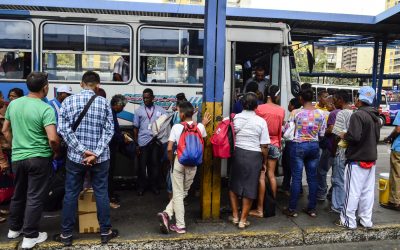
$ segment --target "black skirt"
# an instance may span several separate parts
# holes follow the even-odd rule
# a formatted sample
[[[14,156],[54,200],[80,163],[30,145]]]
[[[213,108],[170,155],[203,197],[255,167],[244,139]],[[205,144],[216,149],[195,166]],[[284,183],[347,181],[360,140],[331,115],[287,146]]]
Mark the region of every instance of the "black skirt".
[[[229,185],[229,189],[233,192],[239,196],[251,199],[257,199],[259,178],[262,167],[262,153],[260,152],[246,150],[236,147],[235,152],[232,159],[232,163],[230,175]]]

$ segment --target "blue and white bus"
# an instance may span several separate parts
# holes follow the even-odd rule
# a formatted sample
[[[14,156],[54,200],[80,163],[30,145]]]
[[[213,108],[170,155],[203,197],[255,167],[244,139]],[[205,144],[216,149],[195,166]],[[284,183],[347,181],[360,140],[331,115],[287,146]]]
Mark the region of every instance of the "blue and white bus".
[[[113,2],[101,0],[91,1],[80,1],[41,1],[41,6],[35,6],[35,1],[29,2],[16,0],[11,4],[0,4],[0,89],[6,97],[11,88],[18,87],[26,90],[24,79],[33,70],[47,72],[49,76],[50,90],[48,98],[52,99],[58,86],[68,83],[76,93],[80,90],[80,80],[83,73],[88,70],[94,70],[101,75],[101,86],[106,92],[108,98],[120,93],[128,98],[129,102],[124,112],[120,114],[121,124],[128,125],[132,123],[134,110],[141,102],[142,91],[146,88],[152,88],[156,96],[157,103],[168,109],[173,108],[176,93],[184,92],[187,98],[196,106],[200,108],[202,103],[204,27],[204,9],[200,6],[182,6],[178,8],[173,4],[157,4],[117,1]],[[281,105],[286,108],[289,100],[293,97],[292,93],[298,86],[299,78],[295,68],[293,54],[290,48],[291,42],[289,26],[283,23],[271,23],[248,21],[228,16],[226,24],[226,58],[223,110],[224,115],[229,115],[236,94],[253,74],[255,66],[262,66],[269,77],[270,83],[281,87]],[[116,81],[113,76],[116,61],[123,56],[126,60],[128,74],[123,81]],[[47,6],[42,2],[49,2]]]

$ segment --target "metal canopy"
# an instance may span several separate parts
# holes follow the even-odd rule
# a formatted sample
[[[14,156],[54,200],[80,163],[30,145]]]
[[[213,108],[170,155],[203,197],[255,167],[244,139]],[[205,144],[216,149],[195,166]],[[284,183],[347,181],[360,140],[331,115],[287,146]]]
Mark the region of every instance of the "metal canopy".
[[[267,22],[283,22],[289,24],[293,31],[293,40],[308,41],[316,41],[324,37],[332,36],[332,34],[342,34],[361,35],[365,37],[369,37],[386,36],[389,41],[400,39],[400,6],[396,6],[376,16],[347,14],[294,11],[228,7],[226,14],[228,20],[235,20]],[[194,5],[167,4],[155,3],[148,3],[124,1],[98,0],[83,1],[79,0],[37,0],[33,1],[21,0],[2,0],[0,4],[0,9],[3,9],[0,15],[10,14],[11,11],[4,13],[4,10],[27,11],[52,11],[108,14],[137,15],[170,17],[204,18],[204,6]]]

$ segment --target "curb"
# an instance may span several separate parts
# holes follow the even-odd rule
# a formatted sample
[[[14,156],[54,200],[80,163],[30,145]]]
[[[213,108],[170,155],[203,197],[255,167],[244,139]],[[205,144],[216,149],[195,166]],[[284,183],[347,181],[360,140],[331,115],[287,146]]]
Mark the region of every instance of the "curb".
[[[99,245],[99,239],[87,240],[75,240],[73,247],[63,248],[61,244],[51,241],[40,244],[36,249],[80,249],[84,250],[107,249],[177,249],[181,250],[188,249],[209,249],[260,248],[290,246],[310,245],[319,244],[336,243],[400,239],[400,224],[387,224],[375,226],[373,229],[366,229],[348,230],[336,227],[311,227],[306,229],[294,228],[283,228],[278,230],[258,231],[241,231],[237,233],[190,234],[174,237],[168,237],[144,238],[136,240],[129,240],[117,239],[112,241],[106,246]],[[0,250],[7,249],[18,249],[20,242],[14,241],[7,243],[0,243]]]

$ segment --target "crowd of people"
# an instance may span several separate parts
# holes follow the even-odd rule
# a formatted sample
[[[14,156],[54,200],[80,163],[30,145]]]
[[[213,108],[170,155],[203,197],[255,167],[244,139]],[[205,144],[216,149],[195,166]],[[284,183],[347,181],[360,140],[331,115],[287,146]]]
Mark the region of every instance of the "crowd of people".
[[[163,211],[158,214],[161,232],[186,233],[184,200],[193,182],[203,154],[204,140],[207,136],[205,127],[214,120],[207,112],[199,123],[193,121],[195,109],[182,92],[177,95],[176,111],[170,113],[155,104],[153,90],[148,88],[143,91],[143,105],[136,109],[133,123],[134,129],[132,137],[121,132],[117,116],[128,102],[123,95],[114,95],[109,103],[99,87],[100,77],[96,72],[88,71],[83,75],[81,83],[82,91],[74,94],[68,85],[58,86],[55,99],[45,102],[49,89],[47,73],[33,72],[27,76],[26,82],[29,92],[26,97],[21,89],[12,89],[8,95],[10,102],[6,105],[0,95],[0,119],[2,123],[0,165],[3,172],[11,165],[15,178],[15,191],[10,204],[8,238],[13,239],[23,235],[22,248],[31,248],[47,239],[47,234],[39,231],[39,223],[48,191],[47,187],[53,172],[65,168],[65,194],[63,198],[61,230],[53,239],[67,246],[72,245],[79,193],[83,190],[84,182],[88,180],[95,194],[101,241],[104,245],[120,233],[111,226],[110,208],[119,208],[119,197],[114,193],[113,173],[116,166],[116,157],[121,145],[132,145],[139,160],[137,194],[142,197],[148,189],[156,195],[160,193],[160,172],[165,161],[170,166],[166,180],[169,202]],[[375,166],[381,123],[374,105],[375,91],[370,87],[361,87],[353,107],[347,91],[339,90],[331,96],[325,91],[318,93],[318,104],[313,104],[313,91],[310,84],[302,84],[299,96],[289,101],[289,119],[285,121],[285,108],[280,106],[280,88],[256,77],[254,81],[246,83],[244,95],[234,103],[234,116],[232,121],[235,135],[235,150],[229,164],[229,197],[232,214],[228,219],[240,229],[250,226],[249,216],[264,217],[266,212],[266,193],[270,193],[274,201],[279,190],[290,197],[283,213],[290,217],[299,217],[297,205],[299,197],[303,192],[302,180],[303,168],[306,172],[308,187],[308,205],[302,211],[310,217],[317,217],[317,200],[331,199],[331,209],[338,214],[337,226],[354,229],[359,225],[368,228],[372,227],[372,209],[374,200]],[[385,141],[393,141],[391,183],[391,196],[388,208],[400,210],[399,188],[400,114],[394,124],[398,126]],[[155,136],[153,126],[161,119],[167,121],[168,128],[160,135]],[[284,174],[282,186],[278,188],[275,172],[281,157]],[[328,190],[327,173],[332,167],[332,188]],[[8,214],[7,210],[0,210],[1,214]],[[357,223],[356,212],[360,219]]]

